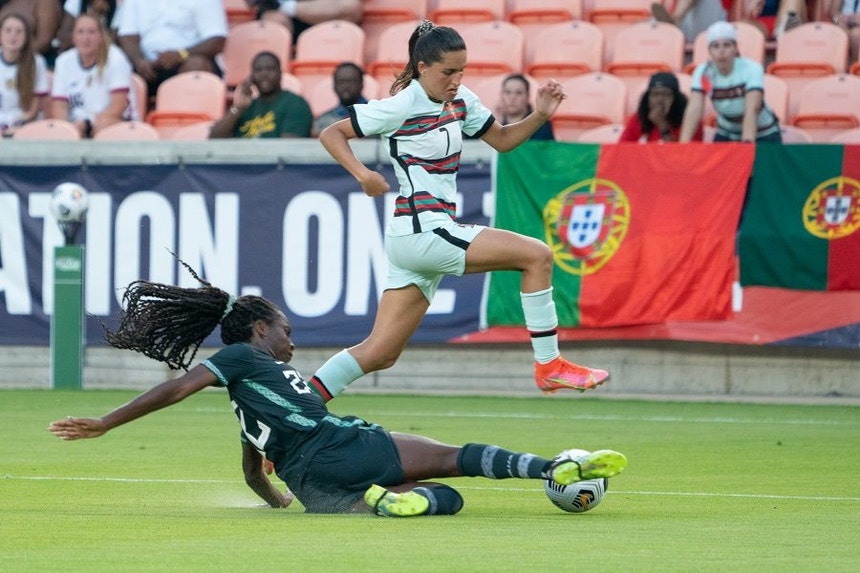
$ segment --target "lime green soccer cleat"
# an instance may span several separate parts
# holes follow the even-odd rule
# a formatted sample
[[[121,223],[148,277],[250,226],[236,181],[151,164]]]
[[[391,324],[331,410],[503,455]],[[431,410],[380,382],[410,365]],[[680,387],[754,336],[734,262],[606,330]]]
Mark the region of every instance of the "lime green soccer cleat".
[[[378,485],[372,485],[366,492],[364,496],[365,502],[377,515],[389,517],[408,517],[424,515],[429,510],[430,502],[427,498],[413,491],[401,493],[391,492]]]
[[[569,485],[579,481],[602,478],[614,477],[624,470],[627,465],[627,459],[623,454],[610,450],[598,450],[574,459],[560,459],[549,471],[549,475],[552,480],[561,485]]]

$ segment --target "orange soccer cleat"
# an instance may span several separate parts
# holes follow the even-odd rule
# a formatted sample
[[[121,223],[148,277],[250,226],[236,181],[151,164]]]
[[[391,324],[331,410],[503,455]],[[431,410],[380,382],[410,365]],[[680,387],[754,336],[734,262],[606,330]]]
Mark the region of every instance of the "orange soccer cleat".
[[[582,392],[596,387],[604,382],[610,374],[604,370],[584,367],[568,361],[560,356],[545,364],[535,363],[535,384],[545,393],[554,393],[560,389],[573,389]]]

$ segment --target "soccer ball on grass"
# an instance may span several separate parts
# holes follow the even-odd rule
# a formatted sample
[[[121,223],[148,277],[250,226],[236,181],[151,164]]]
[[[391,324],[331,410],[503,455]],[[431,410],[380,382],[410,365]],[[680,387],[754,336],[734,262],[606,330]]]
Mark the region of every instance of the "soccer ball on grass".
[[[571,513],[583,513],[596,507],[602,500],[608,487],[608,478],[601,478],[576,482],[567,486],[561,485],[551,480],[544,480],[544,487],[545,493],[551,502],[561,510]],[[590,453],[580,449],[569,449],[557,455],[554,460],[577,458]]]

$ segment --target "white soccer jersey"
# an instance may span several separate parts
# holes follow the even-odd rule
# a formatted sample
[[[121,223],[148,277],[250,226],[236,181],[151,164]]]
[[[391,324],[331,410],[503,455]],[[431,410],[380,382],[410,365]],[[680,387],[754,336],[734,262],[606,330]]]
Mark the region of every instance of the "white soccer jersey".
[[[461,84],[454,101],[439,103],[431,101],[417,79],[412,81],[408,86],[392,97],[354,105],[351,109],[351,122],[358,136],[379,135],[388,139],[390,157],[399,185],[400,197],[396,200],[394,216],[388,226],[387,235],[398,236],[430,230],[452,220],[456,211],[456,175],[459,167],[463,136],[480,137],[495,121],[492,114],[472,91]]]
[[[121,15],[117,20],[118,36],[139,35],[141,49],[147,60],[155,60],[160,52],[184,49],[197,44],[202,41],[214,37],[226,37],[228,29],[225,11],[220,0],[125,0]]]
[[[91,121],[109,105],[112,92],[122,92],[129,95],[132,69],[125,55],[116,45],[109,47],[107,62],[101,72],[96,65],[85,69],[81,64],[77,49],[73,48],[59,55],[56,59],[52,92],[52,99],[62,99],[69,103],[69,121],[87,120]]]
[[[11,126],[18,122],[24,114],[17,89],[17,63],[8,63],[2,56],[2,48],[0,48],[0,126]],[[49,88],[49,84],[45,59],[39,54],[35,54],[36,69],[34,93],[37,97],[47,95]]]
[[[743,57],[736,57],[732,71],[727,75],[722,75],[713,62],[706,62],[697,66],[692,77],[691,90],[704,93],[705,97],[710,97],[717,116],[717,127],[719,132],[733,139],[739,139],[741,135],[746,93],[755,90],[763,91],[764,72],[760,63]],[[778,119],[764,101],[757,117],[757,137],[765,136],[779,130]]]

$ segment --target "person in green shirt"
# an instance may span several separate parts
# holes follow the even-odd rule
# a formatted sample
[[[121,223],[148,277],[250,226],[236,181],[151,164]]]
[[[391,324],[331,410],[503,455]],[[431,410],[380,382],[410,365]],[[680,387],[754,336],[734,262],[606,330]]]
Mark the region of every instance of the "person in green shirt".
[[[205,281],[186,265],[201,287],[186,288],[140,280],[131,284],[123,296],[123,309],[117,330],[107,330],[106,341],[114,347],[134,350],[176,369],[187,369],[183,375],[161,383],[100,418],[67,418],[50,423],[49,431],[63,440],[99,437],[112,429],[177,402],[209,386],[225,387],[241,428],[242,463],[246,484],[271,507],[287,507],[295,496],[310,513],[372,512],[382,516],[403,517],[457,513],[463,506],[462,496],[450,486],[426,480],[462,476],[478,476],[493,479],[518,478],[548,480],[564,485],[587,479],[610,478],[625,469],[627,461],[623,454],[610,450],[597,450],[572,460],[563,456],[551,459],[486,444],[448,445],[420,435],[391,432],[355,416],[338,416],[329,411],[321,394],[289,364],[294,352],[291,327],[282,310],[261,296],[246,295],[235,298]],[[189,370],[190,365],[200,344],[220,324],[221,340],[227,346]],[[274,464],[276,474],[291,490],[283,494],[270,482],[263,468],[263,456]]]
[[[259,138],[310,137],[313,115],[307,101],[299,95],[281,88],[281,64],[279,58],[271,52],[264,51],[256,55],[252,62],[250,78],[236,87],[233,104],[222,118],[213,124],[209,134],[210,139],[221,138]],[[257,90],[258,95],[254,98],[252,86]]]

